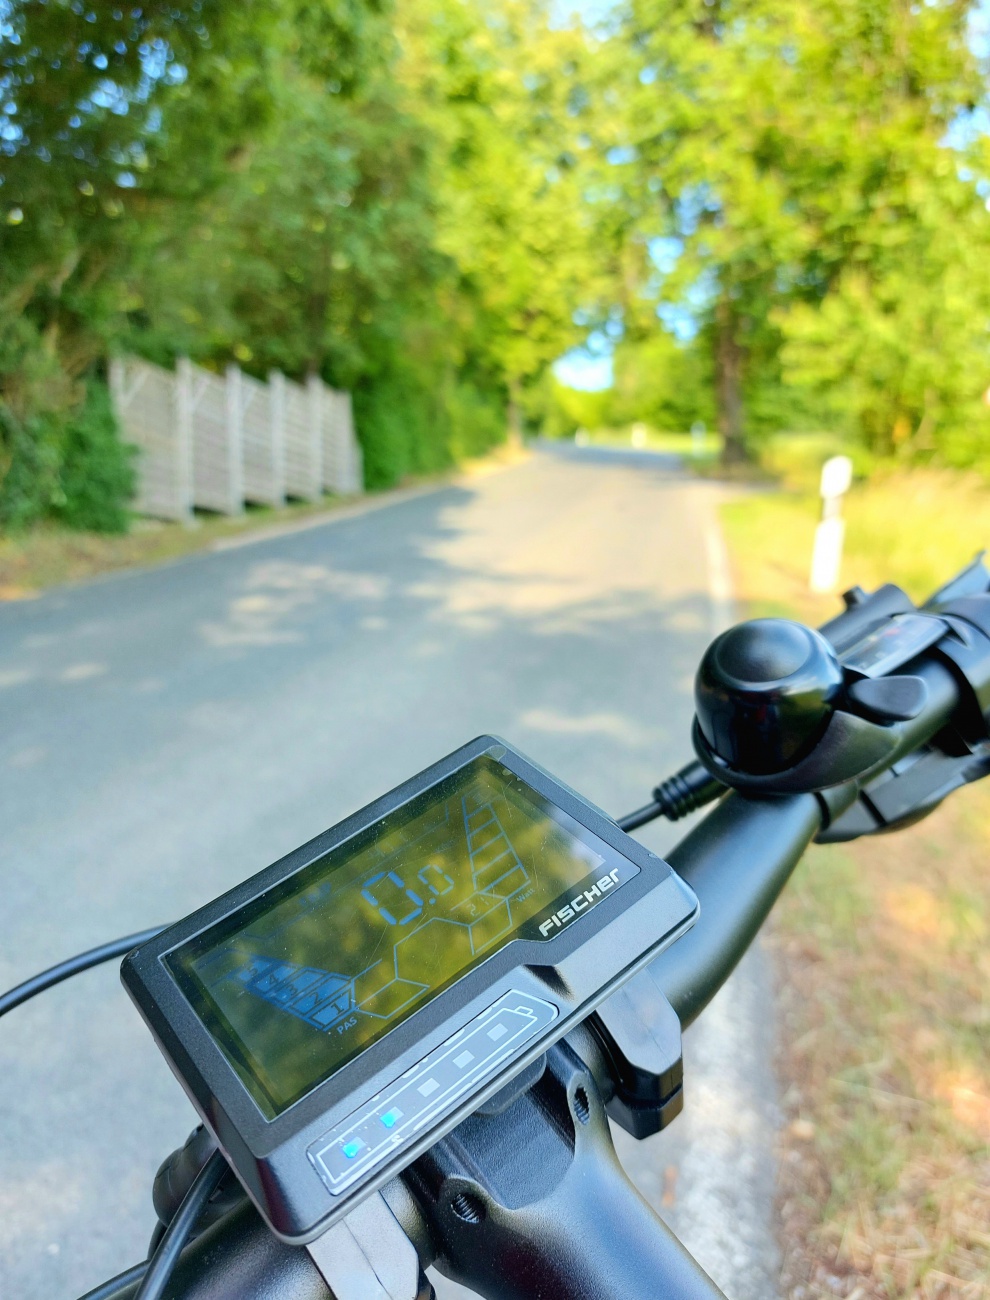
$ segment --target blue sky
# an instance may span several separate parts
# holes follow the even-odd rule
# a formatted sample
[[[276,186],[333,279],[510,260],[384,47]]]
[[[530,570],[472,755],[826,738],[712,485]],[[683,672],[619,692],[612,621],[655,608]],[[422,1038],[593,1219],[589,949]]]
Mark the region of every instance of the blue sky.
[[[611,387],[613,380],[613,364],[611,354],[595,355],[585,348],[576,348],[566,354],[553,364],[553,371],[558,380],[569,387],[585,391],[597,391]]]

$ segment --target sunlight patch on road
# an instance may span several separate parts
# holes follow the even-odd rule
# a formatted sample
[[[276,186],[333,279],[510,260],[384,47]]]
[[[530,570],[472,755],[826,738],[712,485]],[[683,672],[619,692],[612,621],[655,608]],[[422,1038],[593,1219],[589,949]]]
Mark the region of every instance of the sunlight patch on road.
[[[654,732],[633,723],[618,714],[601,711],[578,717],[572,713],[564,714],[547,709],[538,709],[524,711],[520,720],[523,726],[535,731],[586,736],[591,735],[602,736],[633,745],[639,745],[647,741]]]
[[[215,648],[276,645],[299,642],[303,639],[298,617],[308,608],[329,597],[344,602],[382,601],[388,593],[388,581],[380,575],[336,571],[325,565],[307,564],[284,561],[271,561],[252,566],[240,592],[230,601],[224,619],[201,625],[200,633],[207,644]]]
[[[29,670],[24,669],[0,670],[0,689],[17,686],[32,680],[35,674]]]
[[[94,663],[80,663],[68,667],[59,674],[59,680],[68,683],[86,681],[102,675],[108,671],[106,664]]]

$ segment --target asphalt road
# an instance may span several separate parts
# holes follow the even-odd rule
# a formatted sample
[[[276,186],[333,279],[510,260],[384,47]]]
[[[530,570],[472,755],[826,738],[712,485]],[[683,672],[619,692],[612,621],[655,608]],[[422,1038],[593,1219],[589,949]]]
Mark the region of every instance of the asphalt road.
[[[689,480],[660,458],[597,454],[538,454],[518,467],[381,504],[315,527],[0,607],[0,989],[101,940],[180,916],[275,859],[465,740],[486,730],[501,733],[602,806],[620,813],[643,802],[653,784],[687,757],[691,678],[700,652],[727,613],[724,567],[711,487]],[[114,968],[84,974],[13,1013],[0,1024],[0,1295],[5,1300],[69,1300],[143,1256],[153,1221],[149,1186],[159,1161],[195,1124],[193,1113],[118,984]],[[639,1184],[733,1300],[764,1300],[773,1294],[776,1259],[770,1227],[773,1113],[766,971],[757,951],[686,1042],[687,1110],[668,1133],[641,1145],[619,1136],[620,1152]],[[671,832],[649,829],[642,838],[662,852]]]

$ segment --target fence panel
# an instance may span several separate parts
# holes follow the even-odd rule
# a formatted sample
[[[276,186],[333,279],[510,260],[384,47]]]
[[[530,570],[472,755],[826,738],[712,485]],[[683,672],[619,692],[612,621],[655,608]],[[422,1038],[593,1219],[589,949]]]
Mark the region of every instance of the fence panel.
[[[137,472],[137,490],[134,508],[138,513],[169,520],[186,520],[191,512],[190,469],[181,433],[175,376],[167,371],[137,358],[114,358],[110,368],[111,390],[124,441],[138,447]]]
[[[350,394],[331,389],[313,375],[303,387],[272,371],[266,384],[230,365],[222,378],[181,358],[174,373],[135,358],[116,358],[111,363],[111,392],[125,439],[139,448],[137,512],[162,518],[189,520],[193,506],[226,513],[239,514],[245,501],[278,506],[289,496],[317,501],[325,489],[350,494],[364,489],[360,448],[355,435]]]
[[[177,371],[177,383],[187,382],[190,386],[189,399],[191,422],[193,501],[195,506],[223,513],[238,514],[242,509],[241,493],[232,491],[236,479],[231,419],[228,401],[228,381],[192,365]]]
[[[360,493],[363,488],[363,469],[360,449],[354,431],[352,404],[350,393],[323,386],[321,407],[323,484],[326,489],[345,494]]]
[[[258,504],[282,505],[284,500],[283,476],[280,449],[272,416],[273,392],[270,386],[242,373],[240,377],[240,409],[242,437],[244,500]]]
[[[313,423],[314,407],[319,402],[319,394],[314,399],[314,390],[285,380],[285,490],[287,496],[308,500],[318,500],[322,494],[322,487],[317,442]]]

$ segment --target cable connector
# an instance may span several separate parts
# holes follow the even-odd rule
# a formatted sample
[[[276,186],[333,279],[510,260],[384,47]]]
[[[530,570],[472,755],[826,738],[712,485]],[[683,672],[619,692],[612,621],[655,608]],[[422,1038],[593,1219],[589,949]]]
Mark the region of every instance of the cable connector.
[[[726,786],[711,775],[699,761],[694,760],[655,788],[651,803],[622,818],[617,819],[617,823],[622,830],[629,832],[661,816],[673,821],[678,820],[719,797],[726,790]]]
[[[699,761],[694,760],[657,786],[653,792],[653,798],[660,810],[660,814],[672,821],[678,820],[718,798],[725,790],[725,786],[711,775]]]

